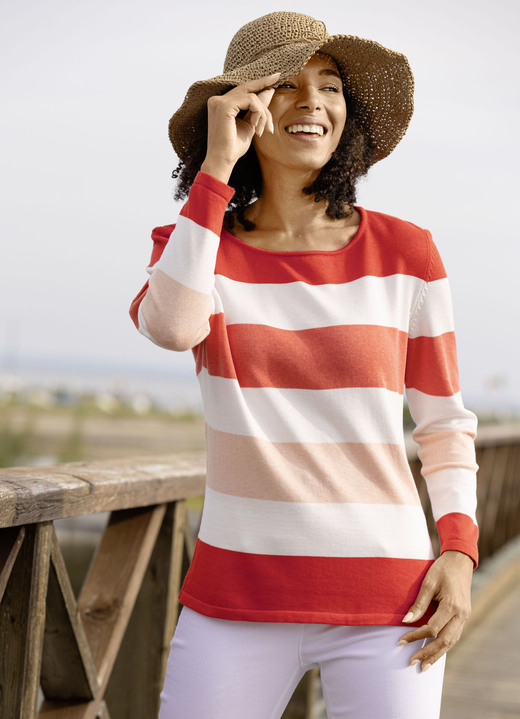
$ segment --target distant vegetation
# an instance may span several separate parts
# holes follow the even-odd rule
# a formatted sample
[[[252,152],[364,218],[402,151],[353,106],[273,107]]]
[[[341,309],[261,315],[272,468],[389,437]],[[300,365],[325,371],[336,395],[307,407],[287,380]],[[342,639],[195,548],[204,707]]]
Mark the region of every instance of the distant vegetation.
[[[123,401],[111,395],[90,395],[72,396],[61,389],[51,393],[34,392],[30,394],[6,393],[0,396],[0,467],[4,467],[68,462],[89,459],[90,455],[86,451],[86,421],[90,425],[98,419],[115,426],[122,421],[141,420],[155,420],[168,423],[200,423],[200,415],[192,411],[169,412],[143,400],[136,402]],[[124,453],[122,448],[120,456]]]

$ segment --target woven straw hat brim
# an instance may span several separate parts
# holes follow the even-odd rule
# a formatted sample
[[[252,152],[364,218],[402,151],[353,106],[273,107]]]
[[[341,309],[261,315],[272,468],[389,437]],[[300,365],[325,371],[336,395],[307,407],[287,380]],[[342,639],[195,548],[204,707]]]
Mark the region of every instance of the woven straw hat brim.
[[[413,113],[413,77],[407,58],[400,53],[390,50],[374,41],[346,35],[334,35],[320,41],[291,42],[274,48],[250,63],[210,79],[196,82],[190,87],[181,106],[169,121],[169,136],[175,151],[181,160],[186,160],[194,141],[206,131],[206,113],[207,101],[211,96],[221,94],[244,82],[257,79],[281,71],[281,80],[297,75],[317,50],[328,54],[337,62],[344,80],[347,92],[355,98],[359,109],[359,119],[372,141],[374,149],[373,164],[390,154],[404,135]]]

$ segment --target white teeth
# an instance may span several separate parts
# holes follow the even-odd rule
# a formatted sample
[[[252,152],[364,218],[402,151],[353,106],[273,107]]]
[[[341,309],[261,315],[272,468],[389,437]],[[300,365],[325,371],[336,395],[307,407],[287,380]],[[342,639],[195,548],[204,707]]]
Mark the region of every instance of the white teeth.
[[[306,125],[296,124],[290,126],[286,128],[289,133],[305,132],[311,134],[317,134],[321,137],[324,133],[324,128],[319,125]]]

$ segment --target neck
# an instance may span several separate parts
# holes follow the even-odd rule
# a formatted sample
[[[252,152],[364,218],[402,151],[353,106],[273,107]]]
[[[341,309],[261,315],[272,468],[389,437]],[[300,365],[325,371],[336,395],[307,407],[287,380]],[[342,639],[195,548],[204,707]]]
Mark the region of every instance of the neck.
[[[281,173],[277,167],[277,173],[269,173],[263,172],[263,184],[261,197],[256,201],[247,214],[248,219],[254,222],[257,230],[268,232],[275,229],[280,235],[288,237],[301,237],[308,233],[309,229],[318,224],[328,223],[330,219],[325,215],[326,201],[316,203],[313,196],[305,195],[302,191],[303,187],[309,186],[316,177],[316,172],[285,171]]]

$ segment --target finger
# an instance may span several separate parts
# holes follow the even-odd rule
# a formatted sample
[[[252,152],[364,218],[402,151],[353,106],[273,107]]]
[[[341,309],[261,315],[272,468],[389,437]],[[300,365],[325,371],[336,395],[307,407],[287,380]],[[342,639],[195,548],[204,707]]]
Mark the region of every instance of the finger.
[[[423,616],[434,597],[436,592],[436,584],[427,573],[422,583],[418,594],[415,601],[401,622],[408,623],[415,622]]]
[[[250,92],[254,93],[258,93],[268,88],[274,84],[279,78],[281,74],[279,71],[270,75],[254,80],[248,81],[237,86],[233,89],[244,89]]]
[[[437,609],[428,622],[428,623],[405,634],[399,640],[398,645],[406,644],[411,642],[433,637],[437,636],[442,629],[456,616],[454,609],[445,602],[441,601]]]
[[[268,107],[273,97],[275,92],[275,88],[271,87],[266,89],[256,94],[256,95],[265,106]]]
[[[265,126],[266,118],[266,113],[267,111],[265,105],[260,101],[256,95],[250,95],[249,104],[250,105],[248,114],[245,118],[256,131],[259,127],[263,128]]]
[[[272,134],[274,133],[274,125],[271,113],[269,112],[268,111],[267,120],[267,127],[268,131]]]
[[[267,117],[264,115],[262,115],[259,120],[255,131],[257,135],[257,136],[261,137],[265,129],[267,122]]]
[[[425,671],[437,661],[455,645],[461,636],[463,624],[460,620],[452,619],[443,629],[434,640],[430,642],[413,654],[410,660],[410,665],[414,666],[421,662],[421,671]]]

